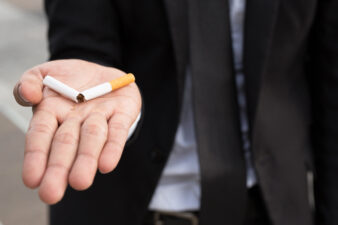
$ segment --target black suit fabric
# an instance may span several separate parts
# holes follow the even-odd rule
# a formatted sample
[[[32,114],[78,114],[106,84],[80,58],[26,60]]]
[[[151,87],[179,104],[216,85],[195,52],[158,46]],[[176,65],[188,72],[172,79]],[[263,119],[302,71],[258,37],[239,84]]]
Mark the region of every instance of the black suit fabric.
[[[142,126],[126,147],[121,160],[115,171],[107,175],[97,174],[93,185],[88,191],[80,192],[68,189],[63,200],[50,208],[50,225],[80,225],[98,224],[141,225],[147,208],[173,144],[178,124],[184,86],[184,78],[188,65],[192,74],[193,100],[198,148],[200,158],[202,195],[200,216],[202,225],[215,224],[242,225],[247,207],[244,156],[242,151],[231,48],[228,1],[224,0],[113,0],[46,0],[46,10],[49,22],[49,46],[52,59],[78,58],[121,69],[127,72],[133,72],[142,93],[144,113]],[[244,39],[244,69],[246,83],[253,158],[264,200],[273,225],[313,225],[312,210],[309,203],[307,172],[314,169],[317,220],[324,225],[338,225],[338,183],[335,177],[338,171],[338,127],[337,113],[338,109],[338,5],[337,0],[248,0],[246,9]]]

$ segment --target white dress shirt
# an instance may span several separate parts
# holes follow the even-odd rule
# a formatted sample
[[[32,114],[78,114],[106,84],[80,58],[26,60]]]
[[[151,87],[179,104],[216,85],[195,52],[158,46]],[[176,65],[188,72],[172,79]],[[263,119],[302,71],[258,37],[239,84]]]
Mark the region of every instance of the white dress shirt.
[[[177,131],[173,148],[169,157],[149,206],[150,210],[173,211],[182,211],[199,210],[200,206],[201,187],[200,186],[200,172],[194,128],[194,119],[192,103],[191,80],[191,76],[188,70],[186,77],[186,82],[184,92],[182,108],[179,125]],[[252,164],[250,148],[250,142],[248,136],[249,127],[247,115],[245,92],[245,79],[242,71],[243,39],[243,32],[245,8],[245,0],[229,0],[232,43],[236,77],[236,83],[238,94],[238,98],[243,145],[247,168],[247,188],[252,187],[257,181],[255,172]]]

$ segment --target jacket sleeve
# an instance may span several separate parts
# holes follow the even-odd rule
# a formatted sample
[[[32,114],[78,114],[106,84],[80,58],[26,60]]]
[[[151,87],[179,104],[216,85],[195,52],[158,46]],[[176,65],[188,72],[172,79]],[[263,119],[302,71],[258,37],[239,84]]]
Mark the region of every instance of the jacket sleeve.
[[[119,33],[120,28],[117,10],[114,5],[114,1],[106,0],[45,0],[45,8],[48,20],[49,27],[48,32],[50,58],[51,60],[71,58],[81,59],[94,62],[108,66],[112,66],[120,68],[121,64],[121,39]]]
[[[119,19],[117,7],[114,5],[114,1],[108,0],[45,0],[45,8],[48,20],[48,35],[50,56],[50,60],[65,59],[81,59],[107,66],[115,67],[119,69],[124,69],[121,58],[121,37],[120,33],[121,27]],[[144,115],[143,109],[142,116],[132,136],[127,142],[127,147],[136,140],[140,130]],[[144,108],[142,103],[142,109]]]
[[[315,201],[317,224],[330,225],[338,224],[338,0],[319,0],[317,14],[314,24],[313,37],[311,44],[310,42],[313,86],[313,102],[314,122],[313,131],[314,151],[315,173],[315,181],[314,185],[315,191]]]

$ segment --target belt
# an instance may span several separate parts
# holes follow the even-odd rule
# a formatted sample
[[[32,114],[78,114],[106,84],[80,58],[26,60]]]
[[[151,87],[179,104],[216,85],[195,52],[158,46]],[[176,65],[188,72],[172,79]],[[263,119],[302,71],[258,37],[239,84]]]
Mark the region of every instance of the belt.
[[[155,211],[149,211],[146,218],[144,225],[198,225],[199,221],[199,215],[198,211],[192,212],[177,212]],[[260,188],[257,185],[247,190],[248,192],[247,213],[244,224],[267,225],[271,224],[269,216],[266,209],[265,204],[262,197]]]
[[[146,224],[157,225],[198,225],[198,212],[176,212],[156,211],[149,211],[147,218],[148,223]]]

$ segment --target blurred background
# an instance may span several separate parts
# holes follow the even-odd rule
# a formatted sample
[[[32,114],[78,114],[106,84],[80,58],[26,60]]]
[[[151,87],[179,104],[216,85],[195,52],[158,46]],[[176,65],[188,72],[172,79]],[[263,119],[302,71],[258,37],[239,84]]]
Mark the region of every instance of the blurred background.
[[[27,129],[29,120],[31,116],[31,109],[18,106],[15,102],[12,96],[12,88],[20,77],[23,72],[31,67],[46,61],[47,57],[46,30],[46,22],[43,10],[42,0],[0,0],[0,225],[43,225],[47,224],[47,207],[39,199],[37,192],[29,189],[25,188],[21,180],[21,170],[23,157],[24,139],[24,133]]]

